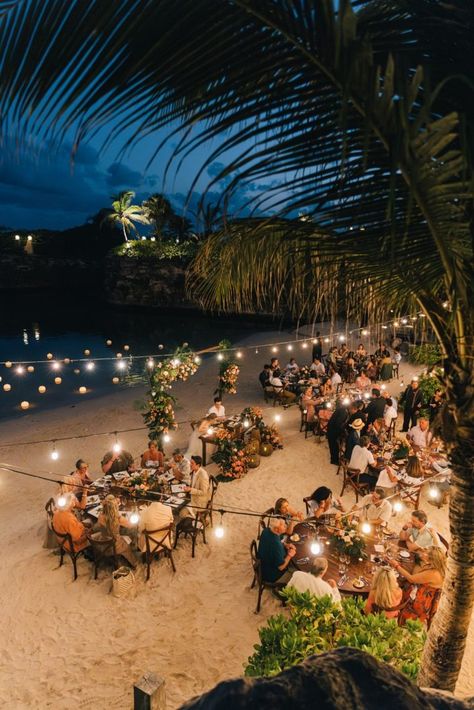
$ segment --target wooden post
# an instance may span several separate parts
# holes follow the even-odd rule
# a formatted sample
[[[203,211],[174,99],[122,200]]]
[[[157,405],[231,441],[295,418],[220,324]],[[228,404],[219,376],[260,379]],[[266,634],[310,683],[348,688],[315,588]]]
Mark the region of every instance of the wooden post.
[[[154,673],[149,672],[144,674],[140,680],[134,686],[134,710],[166,710],[165,679]]]

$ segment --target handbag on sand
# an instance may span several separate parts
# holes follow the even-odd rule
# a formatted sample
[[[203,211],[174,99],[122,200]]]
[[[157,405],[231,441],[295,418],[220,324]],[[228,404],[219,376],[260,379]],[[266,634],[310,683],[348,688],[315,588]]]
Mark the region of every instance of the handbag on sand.
[[[135,576],[132,570],[124,565],[112,572],[112,587],[111,591],[113,596],[119,598],[127,596],[135,586]]]

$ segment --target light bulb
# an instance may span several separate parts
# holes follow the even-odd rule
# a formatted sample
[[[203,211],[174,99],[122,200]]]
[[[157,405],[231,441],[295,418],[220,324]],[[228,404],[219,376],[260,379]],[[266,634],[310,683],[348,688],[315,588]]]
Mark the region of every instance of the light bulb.
[[[307,412],[307,409],[304,409],[303,411],[303,415],[304,413],[306,416]]]
[[[60,377],[56,377],[54,380],[55,384],[59,385],[60,384],[62,383],[62,378]]]
[[[92,353],[91,352],[89,349],[85,349],[84,351],[84,355],[87,356],[88,356]]]
[[[52,368],[53,370],[58,371],[60,368],[60,364],[59,362],[56,362],[52,363]]]
[[[317,344],[318,340],[317,342],[317,339],[313,339],[312,342],[313,344]]]
[[[89,370],[89,371],[94,369],[95,367],[95,363],[93,362],[88,362],[86,365],[86,369]]]
[[[121,352],[117,352],[119,353],[116,353],[116,357],[119,359],[123,358],[122,357],[122,353]]]
[[[274,419],[277,423],[278,422],[281,420],[281,415],[277,414],[274,415]]]
[[[53,358],[53,354],[51,353],[47,353],[47,356],[46,356],[48,360],[52,360]]]
[[[330,340],[327,336],[325,339],[324,337],[324,342],[327,343],[331,342],[330,341]]]
[[[119,361],[117,364],[117,368],[120,370],[124,370],[126,367],[126,363],[123,361]]]
[[[393,325],[395,326],[393,327],[399,327],[399,324],[396,320]]]
[[[302,348],[307,348],[308,346],[309,345],[305,342],[302,343]]]
[[[119,379],[118,377],[113,377],[112,379],[112,383],[114,384],[118,384],[120,380]]]
[[[46,387],[44,385],[40,385],[38,388],[38,392],[42,394],[46,392]]]
[[[411,379],[414,381],[418,381],[419,377],[418,379],[418,376],[415,376]]]
[[[167,434],[166,433],[163,437],[164,444],[165,443],[169,443],[171,439],[171,437]]]
[[[250,424],[249,420],[245,419],[243,422],[243,426],[246,428],[247,428],[251,425]]]
[[[310,549],[311,550],[311,554],[316,555],[320,554],[321,550],[321,546],[320,543],[315,541],[315,542],[312,543]]]
[[[130,346],[127,344],[126,343],[123,347],[125,351],[129,351],[130,350]]]
[[[223,538],[224,536],[224,529],[222,525],[217,525],[214,532],[216,538]]]
[[[80,386],[78,391],[79,391],[80,394],[85,394],[87,392],[87,388],[84,386]]]
[[[27,367],[27,371],[31,373],[34,372],[34,366],[30,365]]]
[[[134,525],[138,524],[140,517],[138,513],[137,512],[133,512],[130,516],[130,523]]]
[[[51,459],[54,460],[58,460],[59,458],[59,454],[54,448],[53,451],[51,453]]]
[[[272,352],[276,353],[277,351],[278,353],[278,348],[275,346],[272,347]]]
[[[22,401],[20,404],[21,409],[25,410],[29,408],[30,404],[29,402],[25,400],[26,401]]]
[[[16,234],[18,235],[15,235],[15,239],[16,241],[20,241],[20,235]]]
[[[5,363],[5,367],[10,368],[11,368],[13,363],[10,361],[6,361]]]
[[[107,341],[106,339],[106,344],[107,346],[111,346],[112,344],[112,340],[108,339]]]
[[[121,450],[121,446],[117,441],[113,446],[113,452],[116,453],[120,453],[122,449]]]
[[[393,507],[395,512],[398,513],[402,511],[403,509],[403,505],[400,501],[396,501]]]
[[[71,363],[71,359],[69,357],[65,357],[67,358],[64,358],[64,364],[68,365],[69,364]]]
[[[20,365],[16,368],[16,373],[19,374],[23,374],[24,372],[24,367]]]
[[[158,347],[161,351],[164,347],[164,346],[163,344],[159,344]]]
[[[362,523],[361,529],[364,534],[369,534],[371,531],[371,525],[367,522],[363,522],[365,523]]]
[[[340,342],[343,342],[345,340],[345,336],[344,335],[340,335],[338,339],[339,339]]]
[[[289,351],[293,350],[293,347],[290,343],[287,347],[287,348]]]
[[[380,326],[383,328],[381,329],[388,329],[388,327],[389,326],[385,325]]]
[[[6,382],[3,386],[3,390],[6,392],[9,392],[11,389],[11,385],[7,383]]]
[[[242,354],[243,355],[241,351],[237,351],[236,353],[236,357],[238,358],[242,358]]]
[[[225,358],[224,357],[222,353],[220,353],[217,355],[217,359],[221,361]]]
[[[200,364],[201,362],[201,358],[199,356],[195,356],[194,359],[194,363],[196,364]]]
[[[430,498],[433,499],[438,499],[439,497],[439,492],[438,488],[432,487],[430,487],[428,493]]]
[[[66,504],[67,500],[65,496],[59,496],[57,500],[56,504],[58,508],[62,508],[66,506]]]
[[[149,368],[153,368],[154,364],[154,360],[151,358],[150,357],[147,361],[147,365]]]
[[[208,436],[212,436],[214,432],[213,428],[211,427],[210,426],[207,430],[207,434]]]
[[[403,318],[401,322],[402,322],[402,324],[406,325],[408,321],[407,320],[406,318]]]

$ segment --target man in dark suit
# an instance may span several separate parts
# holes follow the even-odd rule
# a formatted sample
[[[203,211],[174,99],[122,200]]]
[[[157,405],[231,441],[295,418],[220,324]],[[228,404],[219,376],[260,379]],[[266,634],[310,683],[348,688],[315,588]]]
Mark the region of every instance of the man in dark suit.
[[[368,405],[366,410],[367,414],[367,426],[371,425],[378,419],[383,419],[386,402],[385,398],[381,396],[380,390],[376,388],[372,388],[372,399]]]
[[[322,340],[321,335],[319,331],[317,331],[313,344],[312,352],[312,356],[313,362],[315,358],[316,358],[321,361],[322,359]]]
[[[339,441],[344,436],[346,423],[348,416],[348,411],[338,399],[335,410],[328,422],[327,431],[327,436],[330,454],[330,460],[332,465],[339,465]]]
[[[404,413],[403,432],[407,432],[412,426],[416,426],[419,414],[423,406],[423,395],[419,387],[418,380],[413,379],[409,386],[408,386],[400,399],[400,403],[404,403]]]

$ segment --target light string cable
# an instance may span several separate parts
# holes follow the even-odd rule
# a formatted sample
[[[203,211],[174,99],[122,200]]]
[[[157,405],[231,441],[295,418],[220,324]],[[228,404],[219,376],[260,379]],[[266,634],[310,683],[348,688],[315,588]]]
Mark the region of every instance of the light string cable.
[[[368,326],[356,328],[340,330],[319,336],[327,345],[332,339],[354,334],[370,335],[372,328],[387,327],[391,325],[395,327],[413,327],[413,322],[419,318],[424,318],[425,314],[420,311],[415,314],[402,316]],[[302,344],[310,342],[316,343],[317,339],[313,336],[295,337],[288,340],[276,341],[268,343],[258,343],[247,345],[237,346],[221,349],[216,345],[196,351],[195,355],[215,354],[221,352],[233,352],[238,353],[248,350],[259,350],[259,348],[268,348],[286,345]],[[135,355],[128,353],[119,358],[115,356],[85,357],[75,358],[68,358],[68,364],[96,361],[113,362],[119,360],[147,360],[160,359],[173,357],[175,353],[171,352],[142,355]],[[49,358],[36,360],[6,360],[0,361],[0,365],[14,365],[23,364],[27,365],[63,363],[64,359]]]

